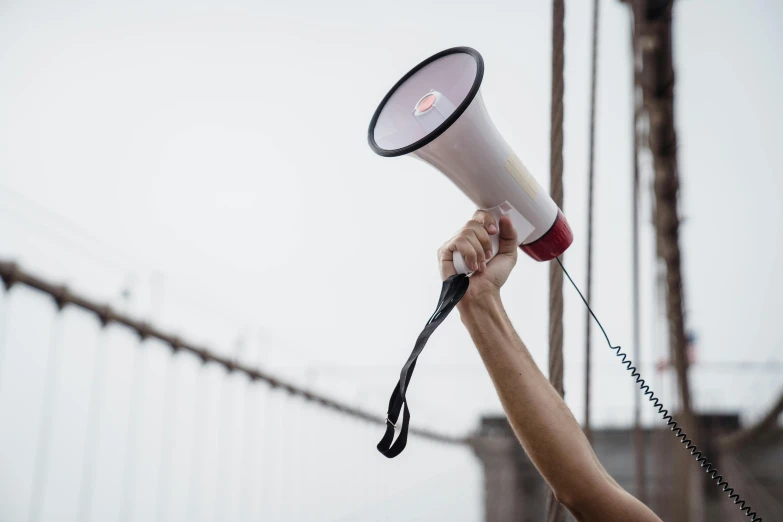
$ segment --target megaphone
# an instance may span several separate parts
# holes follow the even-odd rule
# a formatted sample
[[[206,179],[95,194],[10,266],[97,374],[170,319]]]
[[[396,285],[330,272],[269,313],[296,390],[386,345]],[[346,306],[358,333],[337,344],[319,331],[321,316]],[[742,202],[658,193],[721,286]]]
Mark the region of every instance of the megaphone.
[[[517,232],[520,249],[536,261],[549,261],[559,256],[573,243],[572,231],[561,210],[526,168],[493,124],[483,102],[480,90],[484,71],[483,57],[470,47],[454,47],[440,52],[424,60],[401,78],[385,96],[373,115],[368,132],[368,142],[373,151],[384,157],[410,155],[426,162],[442,172],[479,208],[489,211],[498,219],[505,214],[509,216]],[[454,251],[454,267],[459,274],[471,273],[460,253]],[[491,237],[494,257],[498,250],[498,233]]]

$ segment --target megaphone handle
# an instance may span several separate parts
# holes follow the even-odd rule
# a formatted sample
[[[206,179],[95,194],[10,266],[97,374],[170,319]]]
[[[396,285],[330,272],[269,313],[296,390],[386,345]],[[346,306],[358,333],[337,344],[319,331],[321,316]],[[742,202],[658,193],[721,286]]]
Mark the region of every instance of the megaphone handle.
[[[459,251],[455,251],[453,257],[453,262],[455,269],[458,274],[467,274],[469,277],[474,271],[469,269],[465,260],[461,253]],[[497,254],[499,250],[499,232],[489,236],[490,237],[492,252],[492,256],[486,260],[487,262]],[[500,218],[508,212],[503,211],[504,203],[495,207],[484,210],[494,215],[498,222]]]

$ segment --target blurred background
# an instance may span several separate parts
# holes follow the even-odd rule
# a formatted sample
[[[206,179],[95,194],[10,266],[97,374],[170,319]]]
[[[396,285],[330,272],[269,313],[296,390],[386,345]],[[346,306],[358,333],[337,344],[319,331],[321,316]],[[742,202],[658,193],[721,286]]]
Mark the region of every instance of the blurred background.
[[[388,89],[419,61],[449,46],[470,45],[485,57],[483,96],[494,123],[543,186],[549,186],[553,3],[540,1],[436,2],[144,0],[133,2],[5,0],[0,6],[0,260],[5,286],[0,294],[0,521],[187,521],[544,520],[546,490],[517,444],[498,444],[511,438],[496,394],[467,333],[454,313],[430,339],[408,394],[414,427],[428,432],[410,439],[405,453],[390,461],[377,453],[388,396],[441,288],[435,251],[473,214],[474,206],[447,179],[422,162],[376,157],[365,142],[369,118]],[[576,237],[563,262],[583,290],[587,277],[592,41],[597,34],[594,142],[591,303],[614,343],[622,345],[669,412],[680,412],[724,477],[764,520],[783,520],[783,437],[779,423],[783,385],[781,193],[783,3],[771,0],[599,1],[596,33],[593,1],[565,2],[563,207]],[[586,372],[585,308],[572,288],[566,285],[563,347],[565,399],[581,424],[587,421],[597,452],[612,476],[667,520],[750,520],[687,455],[593,326],[590,371]],[[546,374],[549,348],[549,267],[522,255],[501,296],[518,332]],[[665,255],[655,209],[667,205],[680,224],[676,255]],[[681,274],[682,304],[671,309],[673,265]],[[680,192],[654,191],[656,175],[676,179]],[[677,129],[676,143],[655,144],[655,129]],[[663,93],[675,109],[662,111],[651,97]],[[73,304],[73,295],[102,312],[95,314]],[[119,314],[134,321],[135,331],[111,319]],[[171,350],[184,344],[205,351]],[[670,334],[684,320],[684,335]]]

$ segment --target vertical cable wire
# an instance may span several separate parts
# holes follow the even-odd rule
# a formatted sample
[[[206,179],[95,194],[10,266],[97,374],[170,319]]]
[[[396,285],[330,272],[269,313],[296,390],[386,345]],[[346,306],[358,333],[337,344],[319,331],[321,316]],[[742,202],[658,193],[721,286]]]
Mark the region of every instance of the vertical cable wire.
[[[251,380],[246,383],[246,399],[243,428],[245,436],[243,442],[243,457],[241,461],[241,476],[243,516],[241,520],[248,522],[252,520],[260,519],[263,512],[264,491],[263,484],[265,458],[264,453],[264,446],[266,442],[264,435],[263,422],[259,422],[266,412],[265,403],[266,386],[261,386]],[[261,365],[263,346],[259,344],[257,348],[255,362],[256,367]],[[256,514],[256,498],[260,507]]]
[[[303,421],[305,404],[297,398],[292,398],[293,412],[289,417],[289,422],[293,429],[292,435],[289,439],[292,449],[291,451],[292,459],[291,465],[292,475],[291,493],[293,497],[293,501],[288,504],[292,506],[292,520],[304,520],[303,515],[303,482],[306,475],[303,471],[303,465],[302,452],[304,448],[303,437]]]
[[[553,201],[562,209],[563,205],[563,105],[564,83],[563,77],[564,61],[564,0],[553,0],[553,39],[552,62],[552,86],[550,170],[550,190]],[[563,281],[562,273],[554,263],[550,263],[549,338],[549,373],[550,381],[561,396],[563,395],[563,359],[562,355],[563,337],[562,317],[563,311],[562,285]]]
[[[642,107],[639,92],[638,52],[635,25],[635,16],[632,11],[631,41],[633,60],[633,75],[632,94],[633,106],[632,153],[633,157],[632,218],[632,258],[633,340],[632,356],[637,363],[637,369],[640,373],[642,367],[640,325],[641,319],[640,311],[639,236],[640,232],[639,223],[640,174],[639,157],[639,118]],[[641,397],[638,393],[634,393],[634,431],[633,444],[635,456],[635,486],[637,498],[643,503],[647,504],[645,439],[641,424]],[[587,301],[591,299],[588,285]],[[588,324],[591,322],[588,311]]]
[[[52,430],[53,407],[56,389],[60,371],[62,350],[61,343],[62,314],[59,307],[53,321],[50,334],[49,349],[40,414],[39,426],[37,438],[37,447],[34,459],[33,470],[33,479],[28,514],[28,522],[36,522],[40,520],[41,512],[45,498],[45,489],[49,464],[50,442]]]
[[[226,468],[230,469],[232,444],[225,444],[226,435],[230,432],[229,427],[231,420],[231,399],[230,395],[231,389],[230,383],[231,373],[227,372],[220,381],[221,383],[221,393],[219,394],[218,411],[218,421],[216,439],[216,461],[215,484],[215,510],[214,515],[217,521],[219,522],[224,518],[224,514],[218,508],[218,504],[224,493],[224,485],[227,481],[225,474]]]
[[[250,464],[255,461],[255,448],[251,441],[251,436],[254,432],[255,422],[251,422],[252,406],[255,401],[258,387],[254,386],[250,380],[243,383],[244,389],[242,420],[242,438],[240,458],[240,468],[238,489],[239,493],[239,521],[249,521],[252,517],[252,506],[248,507],[248,503],[251,497],[250,493],[251,489],[249,472],[252,468]]]
[[[265,503],[268,499],[268,484],[270,481],[270,473],[268,473],[268,467],[269,457],[267,453],[266,448],[270,446],[270,439],[268,433],[265,428],[269,418],[270,402],[270,392],[268,386],[258,386],[258,401],[257,408],[258,414],[254,427],[257,434],[257,447],[255,463],[257,472],[255,481],[258,492],[257,499],[257,515],[251,517],[251,520],[266,520],[264,516],[266,505]]]
[[[588,301],[591,301],[592,293],[592,277],[593,215],[595,150],[595,126],[598,45],[599,9],[599,0],[593,0],[592,49],[590,95],[588,181],[588,216],[587,220],[586,291]],[[591,323],[590,316],[586,312],[585,319],[585,419],[584,431],[589,441],[591,438],[590,410],[591,402]]]
[[[180,365],[177,361],[178,352],[174,351],[171,356],[167,358],[166,379],[163,402],[163,414],[161,434],[161,447],[158,461],[157,478],[157,486],[154,493],[156,497],[153,501],[155,506],[155,519],[161,522],[166,520],[166,512],[168,498],[166,494],[172,457],[172,448],[174,440],[174,432],[175,426],[174,419],[176,412],[176,390],[180,380]]]
[[[552,66],[551,99],[550,158],[550,194],[555,203],[562,209],[563,205],[563,150],[564,78],[564,27],[565,7],[564,0],[553,0],[552,22]],[[563,379],[563,274],[554,263],[550,263],[549,269],[550,281],[549,310],[549,380],[560,395],[564,396]],[[557,502],[551,489],[547,489],[547,522],[565,522],[565,511],[562,505]]]
[[[10,288],[6,288],[3,284],[2,289],[3,298],[0,304],[0,388],[2,388],[2,375],[5,346],[7,336],[8,324],[7,316],[9,315],[10,301]]]
[[[287,501],[290,493],[291,483],[291,477],[293,473],[291,458],[291,441],[286,435],[286,431],[285,424],[283,420],[283,412],[287,410],[287,401],[290,401],[290,397],[284,390],[279,394],[278,413],[275,420],[277,448],[279,449],[279,454],[280,458],[276,461],[276,470],[275,477],[280,477],[280,482],[276,490],[276,502],[278,515],[281,520],[288,520],[290,513],[291,504]]]
[[[194,508],[196,504],[195,487],[195,480],[200,477],[201,467],[201,444],[203,436],[203,429],[199,426],[200,414],[203,411],[199,409],[203,404],[203,400],[206,396],[205,384],[203,373],[204,375],[206,365],[202,364],[198,369],[195,381],[196,389],[194,394],[193,411],[193,417],[191,431],[193,434],[193,439],[191,449],[191,469],[189,475],[187,494],[187,503],[186,508],[187,520],[191,521],[196,519]]]
[[[222,476],[227,473],[229,477],[233,470],[234,446],[233,442],[226,444],[224,438],[232,433],[231,426],[233,419],[233,408],[234,402],[231,395],[233,390],[231,383],[234,373],[228,370],[222,381],[222,392],[220,398],[218,417],[217,450],[217,462],[215,495],[216,499],[215,518],[220,522],[225,516],[217,507],[219,499],[225,494],[224,486],[229,478]],[[242,355],[244,344],[240,337],[236,343],[233,355],[234,362],[238,363]]]
[[[1,396],[3,380],[3,364],[6,340],[8,336],[8,319],[10,304],[11,288],[7,286],[3,280],[0,292],[3,296],[3,298],[0,302],[0,396]]]
[[[261,503],[262,515],[259,520],[276,520],[277,514],[275,511],[275,484],[278,479],[274,469],[275,461],[275,453],[273,449],[276,444],[276,431],[274,421],[277,414],[277,389],[265,386],[265,392],[266,414],[261,420],[260,430],[263,432],[266,443],[263,449],[262,465],[261,490],[263,495],[263,499]]]
[[[143,380],[146,367],[146,351],[143,346],[144,340],[135,350],[130,389],[130,405],[128,423],[126,433],[126,442],[122,480],[122,496],[119,521],[124,522],[131,519],[135,503],[136,483],[136,459],[138,433],[141,415],[143,394]]]
[[[650,5],[637,3],[638,23],[643,41],[651,44],[641,46],[642,68],[641,91],[648,124],[647,146],[651,153],[653,166],[654,222],[658,243],[658,254],[665,267],[665,298],[669,345],[676,375],[676,384],[679,392],[681,425],[696,439],[700,438],[701,427],[691,405],[689,377],[688,347],[684,300],[685,289],[680,242],[680,185],[677,155],[678,147],[675,119],[674,95],[676,79],[673,63],[673,0],[666,0],[656,3],[653,10]],[[694,486],[686,460],[675,454],[675,501],[670,504],[676,508],[675,520],[688,520],[694,516],[703,489]]]
[[[271,497],[270,502],[272,514],[271,520],[282,520],[283,510],[281,490],[284,480],[283,474],[284,466],[281,462],[282,456],[285,451],[282,447],[283,438],[281,417],[283,406],[284,397],[279,389],[274,389],[270,396],[274,404],[268,417],[268,423],[269,429],[273,436],[272,444],[270,446],[270,450],[271,461],[266,468],[269,470],[270,478],[268,484]]]
[[[99,333],[93,365],[93,373],[90,387],[87,424],[84,442],[81,476],[79,490],[79,500],[77,518],[78,522],[87,522],[91,521],[92,495],[94,488],[94,478],[96,462],[96,452],[102,415],[107,360],[108,334],[107,329],[104,325]]]

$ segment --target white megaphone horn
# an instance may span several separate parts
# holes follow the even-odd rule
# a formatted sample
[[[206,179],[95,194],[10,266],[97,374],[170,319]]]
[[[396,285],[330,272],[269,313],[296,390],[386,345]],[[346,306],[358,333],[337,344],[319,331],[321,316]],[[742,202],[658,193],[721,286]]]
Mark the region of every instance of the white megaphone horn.
[[[503,215],[509,216],[517,232],[520,249],[537,261],[548,261],[561,255],[572,244],[573,234],[563,214],[548,194],[528,171],[494,126],[486,110],[479,90],[484,72],[483,59],[477,51],[468,47],[458,47],[442,51],[421,62],[398,81],[381,102],[372,118],[368,133],[369,146],[379,155],[389,157],[411,154],[437,168],[457,185],[479,208],[489,211],[498,219]],[[471,273],[459,252],[454,252],[454,265],[457,273]],[[494,257],[498,250],[498,233],[491,236]]]

